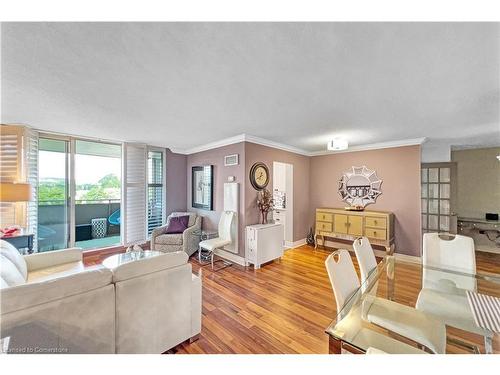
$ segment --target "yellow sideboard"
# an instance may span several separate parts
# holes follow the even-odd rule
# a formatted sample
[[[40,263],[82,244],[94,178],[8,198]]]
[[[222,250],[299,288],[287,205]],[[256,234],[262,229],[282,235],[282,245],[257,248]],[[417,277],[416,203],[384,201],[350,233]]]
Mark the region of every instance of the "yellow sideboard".
[[[324,246],[325,241],[325,237],[343,240],[354,241],[356,238],[364,236],[368,238],[371,244],[376,245],[383,246],[388,254],[392,254],[394,250],[394,214],[390,212],[378,211],[348,211],[343,209],[333,208],[316,208],[316,215],[315,240],[316,248],[320,237]]]

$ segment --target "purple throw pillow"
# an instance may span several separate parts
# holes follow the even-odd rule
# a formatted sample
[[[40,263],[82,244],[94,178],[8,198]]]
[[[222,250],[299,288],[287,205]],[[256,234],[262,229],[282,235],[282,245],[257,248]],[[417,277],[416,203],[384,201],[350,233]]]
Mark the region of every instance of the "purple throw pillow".
[[[188,228],[189,216],[178,216],[176,217],[171,217],[167,228],[165,233],[168,234],[175,234],[182,233]]]

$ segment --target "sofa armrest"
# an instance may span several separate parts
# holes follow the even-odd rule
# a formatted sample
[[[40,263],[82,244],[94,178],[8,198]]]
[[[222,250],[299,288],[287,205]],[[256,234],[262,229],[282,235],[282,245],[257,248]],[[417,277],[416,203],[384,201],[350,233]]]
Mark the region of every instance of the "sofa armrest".
[[[201,333],[202,323],[202,279],[201,268],[199,275],[192,274],[191,291],[191,337],[195,337],[197,335]]]
[[[189,256],[196,252],[198,248],[199,240],[200,238],[198,236],[194,236],[193,233],[197,231],[201,231],[201,220],[202,220],[201,216],[197,216],[195,222],[192,226],[187,228],[182,234],[183,238],[183,249]]]
[[[82,261],[82,248],[68,248],[68,249],[49,251],[40,253],[36,253],[24,256],[27,266],[28,272],[29,272],[49,267],[67,263],[74,262]]]
[[[155,243],[156,237],[165,233],[168,226],[168,224],[161,226],[154,229],[153,230],[151,234],[150,241],[150,248],[151,250],[155,250]]]
[[[52,279],[45,281],[28,283],[1,289],[1,314],[6,314],[64,298],[100,288],[111,284],[112,279],[112,275],[111,271],[101,266],[96,266],[75,274]]]

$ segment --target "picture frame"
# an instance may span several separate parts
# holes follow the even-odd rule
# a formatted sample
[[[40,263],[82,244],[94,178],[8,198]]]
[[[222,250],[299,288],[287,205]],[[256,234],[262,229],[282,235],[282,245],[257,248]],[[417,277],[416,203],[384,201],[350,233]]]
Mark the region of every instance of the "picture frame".
[[[192,178],[191,182],[192,192],[192,200],[191,204],[193,208],[196,208],[209,211],[213,210],[213,165],[208,165],[204,166],[192,166]]]

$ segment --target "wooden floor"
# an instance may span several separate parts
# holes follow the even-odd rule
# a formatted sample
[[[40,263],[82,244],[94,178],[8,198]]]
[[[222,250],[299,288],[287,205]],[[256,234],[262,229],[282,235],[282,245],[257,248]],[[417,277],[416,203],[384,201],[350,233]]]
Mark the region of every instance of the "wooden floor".
[[[203,291],[202,331],[199,339],[193,343],[183,343],[174,350],[179,353],[328,353],[328,339],[324,331],[336,314],[335,301],[323,262],[332,250],[315,250],[307,245],[285,252],[283,259],[268,264],[257,270],[236,265],[213,273],[209,267],[202,267]],[[477,253],[477,270],[486,272],[500,273],[500,255]],[[103,255],[95,254],[85,260],[86,264],[97,264],[110,253]],[[193,257],[190,261],[196,274],[201,267]],[[408,283],[418,283],[420,280],[409,280],[417,276],[410,273]],[[457,348],[449,347],[447,352],[462,352]],[[354,256],[353,261],[357,269],[357,263]]]

